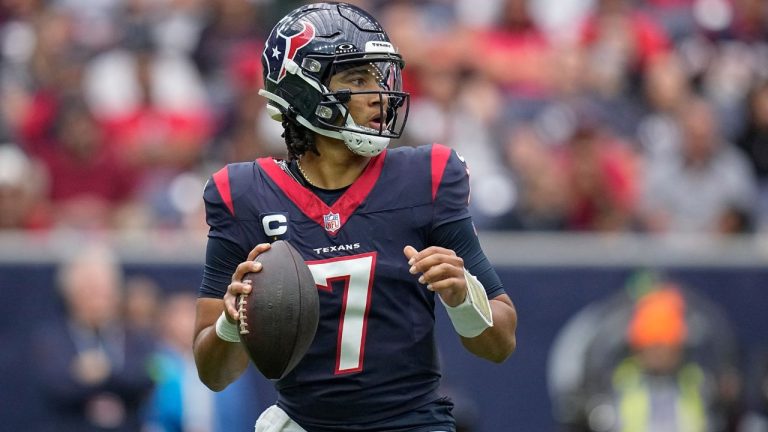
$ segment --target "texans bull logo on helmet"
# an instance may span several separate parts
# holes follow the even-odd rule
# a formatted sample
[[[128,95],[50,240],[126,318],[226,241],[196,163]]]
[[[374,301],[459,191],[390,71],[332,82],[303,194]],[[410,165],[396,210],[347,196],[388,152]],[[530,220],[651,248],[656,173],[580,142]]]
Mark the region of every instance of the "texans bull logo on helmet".
[[[263,54],[269,67],[268,79],[273,82],[278,83],[286,76],[286,69],[285,65],[288,60],[293,60],[298,50],[307,45],[313,40],[316,34],[316,29],[312,24],[306,21],[298,21],[301,26],[301,30],[292,35],[285,35],[278,31],[268,39],[266,48]]]

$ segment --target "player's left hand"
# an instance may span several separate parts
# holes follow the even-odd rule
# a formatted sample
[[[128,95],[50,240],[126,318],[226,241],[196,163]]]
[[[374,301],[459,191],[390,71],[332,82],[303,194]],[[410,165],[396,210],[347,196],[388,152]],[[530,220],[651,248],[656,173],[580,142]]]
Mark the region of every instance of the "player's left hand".
[[[419,283],[426,284],[428,289],[438,293],[447,305],[453,307],[460,305],[466,299],[467,289],[463,263],[463,259],[452,250],[435,246],[431,246],[418,252],[414,247],[409,245],[404,248],[404,252],[410,266],[409,273],[422,275],[418,278]]]

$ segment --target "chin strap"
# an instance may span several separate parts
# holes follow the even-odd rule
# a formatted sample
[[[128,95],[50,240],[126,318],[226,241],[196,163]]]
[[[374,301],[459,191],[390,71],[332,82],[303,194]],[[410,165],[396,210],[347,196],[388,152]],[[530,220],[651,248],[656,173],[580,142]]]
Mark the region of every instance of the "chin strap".
[[[375,136],[348,131],[340,131],[345,145],[354,153],[363,156],[367,156],[371,157],[379,154],[389,145],[390,137]]]

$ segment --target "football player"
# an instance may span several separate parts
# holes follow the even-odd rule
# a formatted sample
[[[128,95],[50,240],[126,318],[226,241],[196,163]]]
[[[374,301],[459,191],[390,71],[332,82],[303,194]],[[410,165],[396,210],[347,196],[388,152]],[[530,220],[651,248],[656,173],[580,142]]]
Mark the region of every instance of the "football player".
[[[260,271],[262,264],[252,261],[278,239],[288,240],[300,252],[313,273],[320,295],[320,321],[313,344],[296,368],[275,383],[279,398],[258,418],[255,431],[455,431],[451,401],[438,395],[440,371],[434,333],[436,301],[443,304],[465,348],[479,357],[502,363],[515,350],[516,310],[481,248],[468,212],[468,175],[464,160],[449,148],[437,144],[386,150],[389,141],[400,136],[407,119],[409,96],[401,90],[401,71],[405,63],[378,22],[365,11],[345,3],[319,3],[301,7],[279,21],[268,38],[263,54],[265,96],[271,117],[282,122],[289,160],[263,158],[252,162],[231,164],[211,176],[204,193],[209,229],[205,271],[198,301],[194,351],[200,379],[213,390],[221,390],[240,376],[248,365],[248,355],[238,342],[236,296],[252,288],[241,280],[247,271]]]

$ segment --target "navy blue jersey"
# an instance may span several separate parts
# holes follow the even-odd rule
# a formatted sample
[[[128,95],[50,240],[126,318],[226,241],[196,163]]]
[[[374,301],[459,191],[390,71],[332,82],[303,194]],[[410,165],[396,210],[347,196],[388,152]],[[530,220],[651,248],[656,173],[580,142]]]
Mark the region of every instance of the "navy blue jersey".
[[[389,150],[372,159],[359,178],[330,206],[297,182],[286,168],[286,162],[270,158],[230,165],[213,175],[204,192],[210,238],[234,244],[242,254],[242,261],[256,244],[286,239],[300,252],[312,271],[320,294],[320,321],[314,342],[298,366],[286,377],[276,382],[279,397],[278,405],[300,424],[311,431],[378,430],[391,418],[438,400],[437,391],[440,373],[434,337],[434,315],[435,295],[417,282],[417,277],[409,273],[403,249],[408,244],[419,250],[429,246],[429,235],[435,227],[469,217],[467,206],[469,191],[466,167],[458,154],[438,144],[416,148],[404,147]],[[491,299],[504,291],[499,285],[488,288]]]

